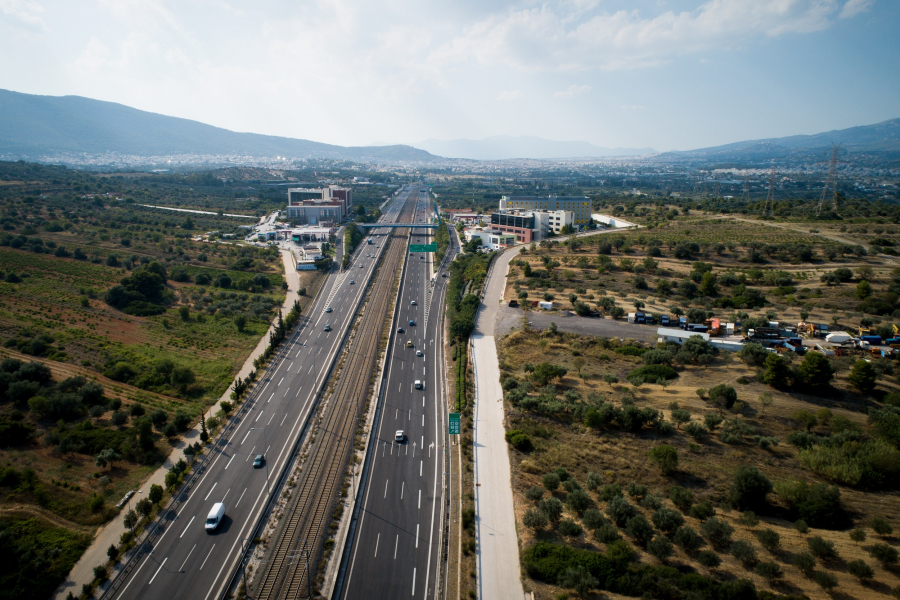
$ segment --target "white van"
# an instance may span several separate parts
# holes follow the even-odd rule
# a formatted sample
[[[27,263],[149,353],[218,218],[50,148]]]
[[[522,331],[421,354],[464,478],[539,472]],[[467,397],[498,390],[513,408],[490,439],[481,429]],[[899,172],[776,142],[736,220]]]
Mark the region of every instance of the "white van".
[[[423,386],[421,381],[419,380],[415,380],[415,384],[414,384],[416,389],[422,389]]]
[[[224,509],[224,504],[220,502],[215,504],[210,511],[206,520],[205,525],[206,531],[214,531],[221,523],[224,517],[225,512]]]

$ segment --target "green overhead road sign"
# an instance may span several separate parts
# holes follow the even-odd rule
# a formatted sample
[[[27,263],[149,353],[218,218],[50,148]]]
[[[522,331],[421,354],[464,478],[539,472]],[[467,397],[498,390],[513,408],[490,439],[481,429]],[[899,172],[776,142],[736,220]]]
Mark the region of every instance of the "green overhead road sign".
[[[433,243],[429,244],[410,244],[410,253],[419,252],[423,252],[421,253],[429,252],[433,253],[437,251],[437,243]]]
[[[461,427],[460,426],[460,413],[449,413],[449,435],[459,435]]]

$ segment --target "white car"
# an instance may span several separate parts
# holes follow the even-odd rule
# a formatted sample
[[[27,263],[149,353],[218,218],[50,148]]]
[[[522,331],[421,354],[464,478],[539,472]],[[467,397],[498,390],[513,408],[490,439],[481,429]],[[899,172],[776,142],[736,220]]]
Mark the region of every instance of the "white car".
[[[325,311],[326,313],[330,313],[332,312],[332,308],[329,306],[330,307],[326,307]]]
[[[422,381],[420,380],[415,380],[415,381],[414,385],[416,389],[422,389],[423,387]]]
[[[424,356],[423,352],[421,350],[417,350],[416,352],[416,356]]]
[[[417,304],[418,303],[414,300],[412,300],[411,303],[412,306],[416,306]]]
[[[397,430],[395,434],[395,441],[398,442],[402,443],[405,439],[405,435],[403,430]]]

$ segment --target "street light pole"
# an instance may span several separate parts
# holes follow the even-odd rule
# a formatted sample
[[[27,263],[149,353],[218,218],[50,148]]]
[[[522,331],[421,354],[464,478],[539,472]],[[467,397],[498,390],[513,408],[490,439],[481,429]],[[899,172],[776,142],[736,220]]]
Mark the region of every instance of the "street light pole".
[[[264,438],[263,451],[263,460],[265,467],[266,471],[266,475],[267,493],[271,492],[270,491],[269,479],[268,464],[267,456],[266,433],[266,427],[264,426],[260,428],[251,428],[251,430],[257,430],[262,429]]]

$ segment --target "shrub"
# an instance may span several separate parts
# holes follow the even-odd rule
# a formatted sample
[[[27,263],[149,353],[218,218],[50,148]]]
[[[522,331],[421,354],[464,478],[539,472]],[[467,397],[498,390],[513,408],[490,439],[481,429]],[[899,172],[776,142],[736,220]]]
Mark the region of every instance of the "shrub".
[[[888,544],[881,542],[875,544],[868,549],[870,555],[881,563],[886,568],[895,565],[900,557],[899,551]]]
[[[830,590],[838,586],[838,578],[831,573],[824,571],[817,571],[813,577],[813,580],[821,587],[826,590]]]
[[[551,492],[559,488],[560,482],[560,478],[558,474],[554,473],[546,473],[542,478],[542,484],[544,488]]]
[[[539,510],[545,514],[551,521],[558,521],[563,511],[563,507],[562,503],[558,498],[550,497],[540,501],[539,506]]]
[[[726,548],[730,545],[732,536],[734,529],[726,522],[716,517],[713,517],[704,522],[701,526],[701,530],[708,541],[716,548]]]
[[[699,534],[691,527],[687,525],[683,525],[676,530],[673,539],[674,543],[683,549],[687,553],[692,553],[698,550],[701,546],[703,541]]]
[[[757,565],[755,570],[757,574],[767,580],[770,584],[782,578],[784,574],[780,566],[774,562],[768,561],[766,562],[762,562]]]
[[[851,540],[855,542],[860,543],[866,540],[867,535],[864,529],[858,528],[851,531],[850,536]]]
[[[663,364],[649,364],[637,368],[628,373],[627,377],[628,381],[638,377],[648,382],[655,382],[660,379],[669,380],[674,379],[678,377],[678,372],[673,368]]]
[[[586,486],[589,491],[594,491],[599,488],[602,484],[602,477],[600,474],[593,472],[588,472],[586,480]]]
[[[506,441],[518,450],[522,452],[530,452],[533,448],[532,440],[523,432],[519,430],[510,430],[505,433],[505,437]]]
[[[715,511],[712,505],[708,500],[703,500],[705,501],[695,504],[690,507],[690,515],[702,522],[714,516],[715,515]]]
[[[526,490],[525,495],[528,500],[535,502],[540,501],[543,497],[545,492],[544,488],[538,486],[534,486]]]
[[[821,560],[831,560],[836,559],[838,555],[833,542],[826,540],[820,536],[815,536],[808,539],[808,544],[810,552],[812,555]]]
[[[722,422],[723,418],[717,414],[713,413],[706,413],[704,416],[704,422],[709,431],[714,431]]]
[[[531,508],[525,511],[523,518],[523,524],[528,527],[534,530],[542,529],[548,525],[548,517],[540,510]]]
[[[656,528],[665,533],[673,532],[684,524],[684,519],[680,512],[671,508],[663,507],[654,512],[651,518],[653,523]]]
[[[654,533],[653,525],[640,513],[628,519],[626,526],[626,532],[640,546],[645,547],[653,537]]]
[[[861,559],[850,561],[847,565],[848,572],[852,575],[858,578],[860,582],[874,578],[874,571],[871,566]]]
[[[759,524],[759,519],[753,511],[744,511],[739,519],[739,524],[749,527],[754,527]]]
[[[658,495],[652,494],[648,494],[641,499],[639,503],[642,507],[652,510],[657,510],[662,506],[662,502]]]
[[[632,505],[622,496],[616,496],[607,502],[606,514],[617,526],[622,527],[626,525],[627,521],[638,514],[636,508]]]
[[[730,499],[733,505],[743,510],[767,506],[766,497],[773,489],[773,484],[764,474],[754,467],[750,466],[742,466],[738,470],[734,478],[730,494]]]
[[[767,528],[760,531],[755,532],[757,539],[765,550],[771,553],[775,553],[778,549],[780,545],[780,535],[775,531],[770,528]]]
[[[566,499],[567,506],[574,511],[580,514],[584,512],[589,507],[591,502],[590,498],[586,492],[579,488],[569,493]]]
[[[638,499],[642,498],[647,495],[648,489],[646,485],[638,484],[633,481],[628,485],[626,492],[631,496]]]
[[[601,489],[600,496],[600,500],[607,502],[618,496],[622,496],[621,487],[617,484],[607,484]]]
[[[732,408],[737,400],[737,394],[733,387],[723,384],[719,384],[708,390],[708,395],[711,401],[717,406],[722,409],[728,409]]]
[[[573,589],[582,597],[586,596],[589,591],[599,585],[599,581],[582,565],[577,565],[579,566],[567,568],[559,582],[560,586],[566,588]]]
[[[693,497],[691,491],[681,486],[674,486],[670,489],[669,498],[681,511],[688,511],[692,505]]]
[[[601,526],[595,530],[594,537],[599,543],[610,544],[620,539],[620,536],[617,529],[614,525],[608,523]]]
[[[669,445],[665,444],[661,444],[651,449],[648,453],[649,458],[656,463],[664,474],[668,474],[677,469],[678,463],[678,454],[676,449]]]
[[[684,431],[693,438],[699,441],[705,438],[708,432],[708,430],[701,424],[697,422],[690,422],[684,427]]]
[[[756,550],[751,543],[743,540],[733,542],[730,546],[730,553],[743,564],[745,568],[750,568],[758,562]]]
[[[572,519],[567,518],[560,521],[558,528],[558,531],[561,535],[569,537],[575,537],[581,535],[582,531],[582,527]]]
[[[647,552],[661,561],[664,561],[672,555],[673,551],[673,546],[671,541],[663,535],[657,535],[651,540],[647,546]]]
[[[885,536],[890,535],[893,531],[891,524],[887,520],[882,517],[874,517],[871,522],[871,527],[875,533],[881,536]]]
[[[802,551],[795,554],[792,560],[792,564],[806,576],[810,577],[816,565],[816,561],[812,554],[805,551]]]
[[[799,533],[806,534],[808,531],[808,524],[803,520],[801,519],[794,522],[793,526]]]
[[[592,508],[587,510],[586,510],[582,516],[582,522],[585,528],[592,530],[596,530],[603,525],[607,523],[606,519],[599,510]]]
[[[698,562],[703,566],[709,569],[717,568],[721,564],[721,560],[718,554],[711,550],[704,550],[699,553],[697,557]]]

